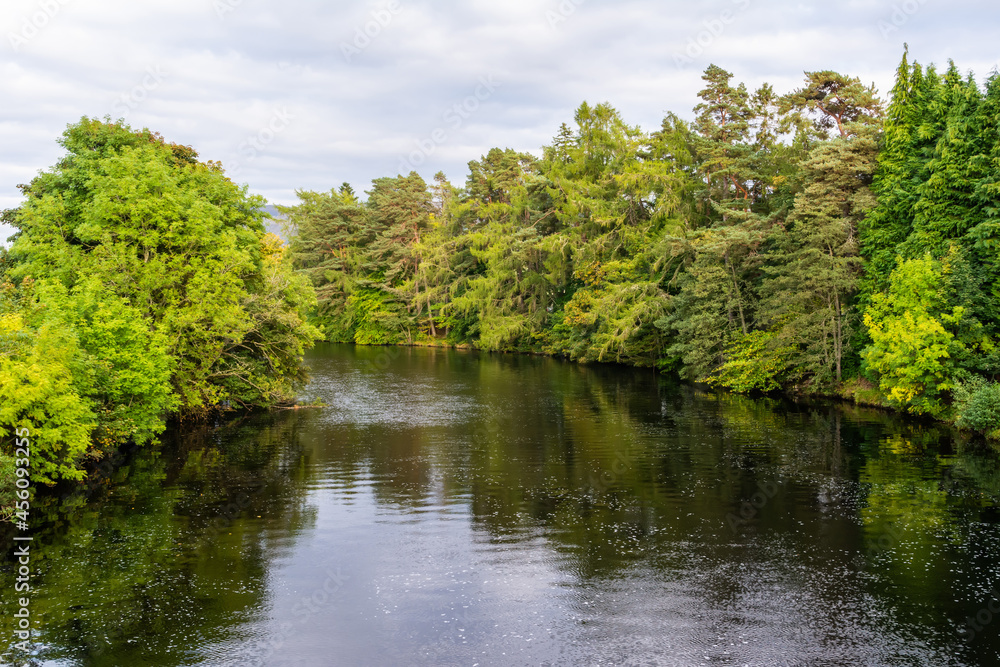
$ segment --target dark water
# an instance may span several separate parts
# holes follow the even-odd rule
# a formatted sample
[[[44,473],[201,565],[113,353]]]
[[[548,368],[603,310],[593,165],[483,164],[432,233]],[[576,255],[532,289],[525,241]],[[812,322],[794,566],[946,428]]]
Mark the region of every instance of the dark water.
[[[32,510],[32,610],[37,665],[1000,665],[1000,549],[998,456],[980,444],[962,441],[946,429],[863,410],[707,393],[631,368],[577,366],[548,359],[427,350],[327,346],[310,356],[315,380],[307,394],[324,399],[328,408],[281,412],[172,434],[160,450],[130,454],[111,478],[69,497],[38,496]],[[14,566],[8,549],[1,574],[4,645],[13,637]]]

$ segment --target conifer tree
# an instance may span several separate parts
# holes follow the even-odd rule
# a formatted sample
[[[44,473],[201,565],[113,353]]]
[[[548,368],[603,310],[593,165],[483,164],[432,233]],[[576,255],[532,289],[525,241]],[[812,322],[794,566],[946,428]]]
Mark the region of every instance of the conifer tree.
[[[820,384],[842,380],[844,362],[855,321],[852,301],[862,269],[858,245],[858,223],[876,203],[869,186],[876,167],[877,127],[853,125],[848,134],[817,146],[802,165],[803,190],[797,195],[786,225],[775,229],[775,243],[766,272],[767,278],[761,288],[763,294],[762,317],[777,330],[777,344],[793,350],[789,360],[795,377],[807,377]]]

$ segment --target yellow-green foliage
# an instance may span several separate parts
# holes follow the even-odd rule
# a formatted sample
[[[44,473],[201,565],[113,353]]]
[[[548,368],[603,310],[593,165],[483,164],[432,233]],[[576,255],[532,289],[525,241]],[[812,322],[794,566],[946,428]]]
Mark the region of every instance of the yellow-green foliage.
[[[31,469],[33,480],[50,483],[58,478],[81,479],[84,473],[77,467],[89,447],[96,420],[91,404],[80,392],[79,386],[86,383],[85,372],[79,363],[81,352],[75,333],[54,323],[48,323],[30,332],[30,338],[12,347],[10,341],[30,331],[19,314],[6,314],[0,322],[0,335],[8,351],[0,356],[0,438],[9,443],[17,428],[29,428],[33,453]]]
[[[727,361],[705,380],[710,384],[728,388],[741,392],[756,390],[765,391],[780,389],[782,377],[787,369],[787,360],[792,351],[791,348],[778,346],[776,335],[772,332],[756,331],[749,334],[739,336],[726,349]]]
[[[166,418],[174,412],[199,413],[226,406],[266,406],[290,399],[296,385],[305,380],[300,355],[320,335],[304,318],[315,297],[305,278],[293,273],[276,238],[264,234],[262,200],[228,180],[217,163],[201,163],[191,148],[169,144],[147,130],[135,131],[120,124],[84,119],[68,128],[60,142],[69,152],[58,164],[23,188],[26,200],[3,217],[20,231],[0,268],[5,274],[0,299],[0,438],[24,426],[31,431],[34,450],[31,467],[34,480],[48,483],[60,478],[81,479],[83,458],[98,458],[123,443],[145,444],[163,431]]]
[[[942,297],[943,263],[928,257],[904,261],[891,275],[889,291],[874,296],[864,315],[864,321],[872,341],[862,354],[867,366],[879,374],[880,388],[892,403],[916,414],[942,415],[946,407],[943,394],[954,387],[959,367],[955,359],[967,353],[969,347],[954,334],[962,327],[966,309],[959,305],[947,310]],[[973,342],[980,348],[992,347],[988,338]]]

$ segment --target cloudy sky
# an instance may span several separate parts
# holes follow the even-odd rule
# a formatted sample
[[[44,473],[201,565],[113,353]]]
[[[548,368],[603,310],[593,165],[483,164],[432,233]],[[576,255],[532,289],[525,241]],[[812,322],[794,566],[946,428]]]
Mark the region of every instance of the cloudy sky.
[[[773,0],[713,0],[709,2],[626,0],[383,1],[257,0],[2,0],[0,19],[0,209],[18,205],[17,185],[55,163],[61,152],[55,138],[80,116],[124,118],[131,126],[155,129],[169,140],[193,146],[204,159],[220,160],[234,177],[274,203],[295,203],[295,189],[326,190],[347,180],[361,193],[374,178],[415,169],[428,179],[441,169],[456,185],[465,182],[466,164],[494,146],[534,152],[547,143],[582,101],[613,103],[630,123],[655,130],[667,110],[690,118],[704,68],[715,62],[752,87],[767,81],[782,93],[798,86],[804,70],[831,69],[857,76],[887,92],[905,41],[918,61],[945,64],[949,58],[983,80],[997,65],[996,38],[1000,15],[992,3],[955,0],[853,0],[835,3],[802,3]]]

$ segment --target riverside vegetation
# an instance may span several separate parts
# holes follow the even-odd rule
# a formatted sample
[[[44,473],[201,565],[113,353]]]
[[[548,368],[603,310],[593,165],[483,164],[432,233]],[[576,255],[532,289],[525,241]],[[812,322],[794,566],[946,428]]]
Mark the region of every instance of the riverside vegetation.
[[[539,156],[496,148],[472,163],[463,189],[438,174],[430,185],[416,173],[376,179],[363,200],[347,184],[329,192],[298,192],[299,205],[279,207],[287,219],[288,245],[263,230],[264,201],[229,180],[218,162],[200,162],[194,150],[115,122],[84,119],[68,128],[61,141],[67,157],[23,187],[25,202],[2,218],[18,230],[0,268],[0,433],[8,442],[15,426],[29,424],[34,436],[33,478],[43,483],[84,478],[86,465],[127,442],[150,443],[171,417],[200,417],[221,409],[271,407],[291,401],[305,379],[301,353],[315,341],[453,345],[645,366],[739,392],[779,390],[841,396],[946,420],[990,436],[1000,428],[1000,253],[1000,79],[995,73],[982,87],[952,63],[943,74],[903,57],[888,105],[858,79],[828,71],[807,73],[802,88],[780,96],[767,84],[752,92],[714,64],[707,69],[692,123],[670,113],[654,133],[628,125],[609,104],[582,105]],[[2,456],[3,475],[11,479],[14,459]]]
[[[30,429],[32,446],[31,477],[41,483],[83,479],[87,462],[103,458],[125,443],[146,444],[161,434],[169,417],[197,418],[219,409],[267,407],[294,400],[295,389],[306,379],[300,357],[320,334],[305,318],[315,299],[309,283],[288,267],[280,239],[263,231],[264,200],[231,183],[218,163],[201,163],[191,148],[170,144],[147,130],[133,131],[121,124],[85,119],[67,129],[60,143],[68,153],[55,166],[21,187],[25,203],[4,213],[4,221],[18,229],[10,251],[4,255],[0,283],[0,432],[8,443],[15,425]],[[8,479],[13,460],[3,459]]]

